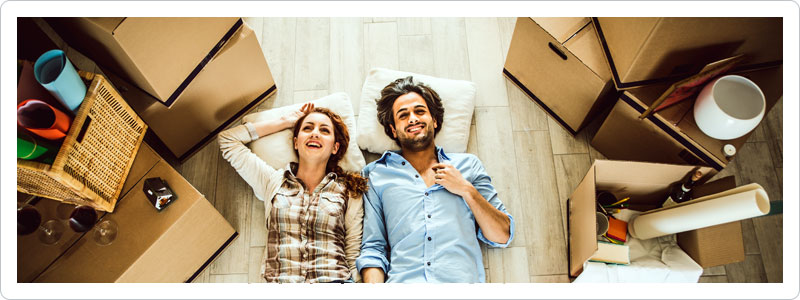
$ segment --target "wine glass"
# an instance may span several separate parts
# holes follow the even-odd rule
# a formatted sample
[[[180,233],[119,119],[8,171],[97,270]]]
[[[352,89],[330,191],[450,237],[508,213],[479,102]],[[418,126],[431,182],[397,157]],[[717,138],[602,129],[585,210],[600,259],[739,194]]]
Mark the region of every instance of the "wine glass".
[[[65,229],[62,223],[55,220],[49,220],[43,224],[41,224],[41,213],[33,206],[26,203],[18,203],[17,219],[18,225],[18,235],[26,235],[38,231],[37,236],[40,242],[46,245],[55,245],[61,238]]]
[[[96,224],[97,220],[97,213],[91,206],[81,205],[75,208],[70,215],[69,224],[72,229],[77,232],[86,232],[94,227],[93,238],[96,244],[103,246],[111,244],[115,240],[118,230],[117,224],[113,221],[109,220],[104,220]]]

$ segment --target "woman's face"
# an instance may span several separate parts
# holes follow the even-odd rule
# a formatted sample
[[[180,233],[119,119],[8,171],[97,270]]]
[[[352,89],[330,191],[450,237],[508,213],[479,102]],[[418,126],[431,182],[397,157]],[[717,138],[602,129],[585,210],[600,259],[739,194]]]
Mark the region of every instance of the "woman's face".
[[[331,155],[337,153],[339,147],[339,143],[335,142],[334,128],[332,122],[328,116],[320,113],[312,113],[304,118],[297,135],[294,139],[294,146],[297,151],[301,161],[315,162],[325,164]]]

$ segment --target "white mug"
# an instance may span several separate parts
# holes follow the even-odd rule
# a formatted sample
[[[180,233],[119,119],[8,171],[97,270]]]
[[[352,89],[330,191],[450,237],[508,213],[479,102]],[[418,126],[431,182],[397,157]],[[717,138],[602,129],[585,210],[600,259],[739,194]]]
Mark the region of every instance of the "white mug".
[[[756,128],[764,116],[766,107],[765,96],[758,86],[750,80],[744,77],[736,75],[726,75],[713,80],[704,87],[698,96],[694,106],[694,118],[699,128],[708,136],[721,140],[731,140],[741,137]]]

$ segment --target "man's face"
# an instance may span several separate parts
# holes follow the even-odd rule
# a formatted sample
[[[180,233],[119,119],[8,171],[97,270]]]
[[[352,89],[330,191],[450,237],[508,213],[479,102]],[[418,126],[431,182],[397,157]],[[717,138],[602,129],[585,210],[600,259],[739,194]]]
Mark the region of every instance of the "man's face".
[[[403,150],[419,151],[428,147],[433,143],[434,137],[434,130],[438,125],[430,113],[425,101],[419,94],[413,92],[401,96],[396,99],[392,107],[394,122],[394,126],[391,127],[394,137],[398,139],[400,145]]]

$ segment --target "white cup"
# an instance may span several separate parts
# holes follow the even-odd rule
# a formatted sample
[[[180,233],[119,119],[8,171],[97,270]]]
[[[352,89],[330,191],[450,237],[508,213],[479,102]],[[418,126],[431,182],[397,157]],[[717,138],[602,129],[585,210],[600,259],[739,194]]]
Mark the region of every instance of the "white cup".
[[[699,128],[707,135],[715,139],[726,140],[736,139],[755,129],[762,119],[765,113],[766,104],[764,94],[756,84],[744,77],[736,75],[726,75],[713,80],[704,87],[698,96],[694,106],[694,118]]]

